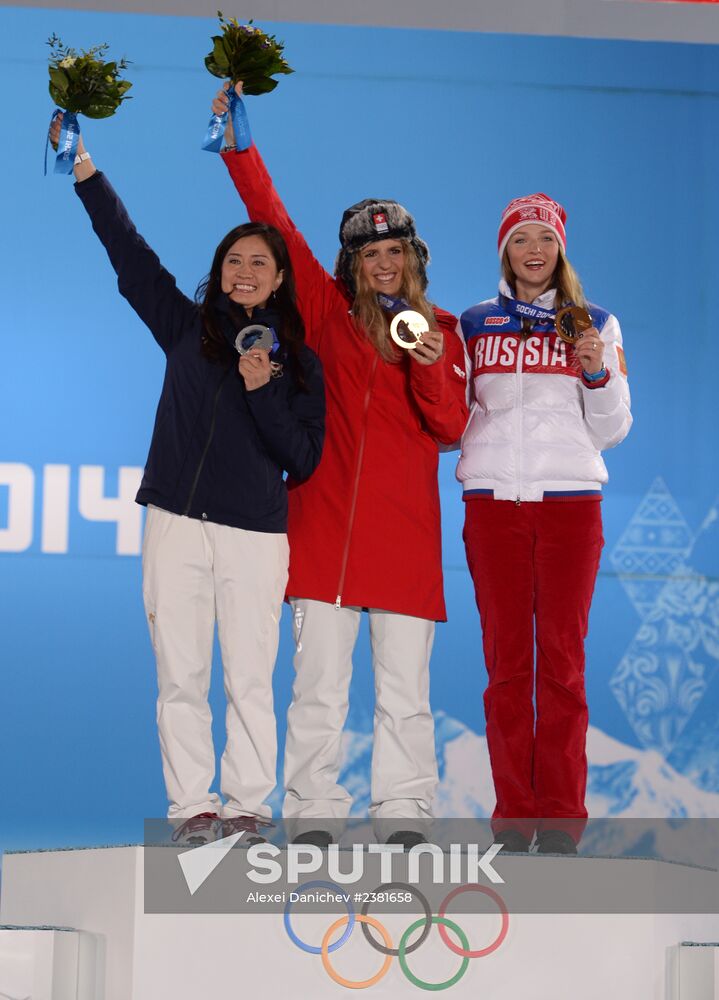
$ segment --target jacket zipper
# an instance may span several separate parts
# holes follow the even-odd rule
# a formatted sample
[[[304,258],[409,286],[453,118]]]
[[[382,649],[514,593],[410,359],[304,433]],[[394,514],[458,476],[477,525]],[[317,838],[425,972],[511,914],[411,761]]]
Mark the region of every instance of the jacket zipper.
[[[367,417],[379,355],[375,354],[364,398],[362,417],[362,431],[358,451],[348,523],[346,541],[342,557],[341,570],[338,585],[338,591],[334,606],[337,611],[341,609],[342,592],[346,573],[352,529],[355,515],[358,491],[367,431]]]
[[[211,422],[207,438],[195,473],[184,513],[184,516],[188,516],[203,467],[215,430],[217,409],[220,394],[231,368],[228,368],[220,381],[214,395]]]
[[[522,454],[523,412],[523,390],[522,367],[523,358],[526,340],[520,336],[517,357],[516,375],[517,377],[517,397],[518,401],[517,412],[517,439],[516,462],[516,470],[517,480],[515,506],[521,506]]]

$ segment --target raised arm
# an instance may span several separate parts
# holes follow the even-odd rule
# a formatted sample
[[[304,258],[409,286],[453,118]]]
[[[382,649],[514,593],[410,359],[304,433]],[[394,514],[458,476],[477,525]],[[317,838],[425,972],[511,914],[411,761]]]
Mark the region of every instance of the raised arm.
[[[117,277],[119,290],[150,330],[160,346],[166,354],[192,323],[196,315],[197,306],[177,289],[175,279],[161,264],[156,255],[137,232],[121,201],[103,173],[97,170],[80,136],[75,170],[75,190],[89,215],[94,230],[104,246]],[[53,126],[59,135],[61,116]]]
[[[317,260],[288,214],[256,147],[252,145],[248,150],[238,151],[231,149],[222,155],[237,190],[247,209],[250,219],[271,224],[281,232],[288,247],[296,279],[298,306],[305,322],[307,341],[312,348],[318,347],[327,315],[341,296],[333,278]],[[227,106],[226,90],[218,92],[212,107],[215,113],[221,113]],[[228,147],[233,145],[232,125],[229,120],[225,136]]]

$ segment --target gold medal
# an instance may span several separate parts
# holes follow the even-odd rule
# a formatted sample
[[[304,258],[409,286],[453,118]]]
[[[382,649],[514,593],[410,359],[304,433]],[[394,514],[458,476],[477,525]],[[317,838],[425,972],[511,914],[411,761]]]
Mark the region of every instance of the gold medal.
[[[582,307],[571,305],[558,310],[555,317],[555,324],[557,333],[562,340],[573,345],[585,331],[593,326],[593,321],[589,313]]]
[[[404,310],[392,318],[390,326],[391,337],[398,346],[404,349],[412,350],[423,343],[422,334],[428,332],[430,326],[424,316],[413,310]]]

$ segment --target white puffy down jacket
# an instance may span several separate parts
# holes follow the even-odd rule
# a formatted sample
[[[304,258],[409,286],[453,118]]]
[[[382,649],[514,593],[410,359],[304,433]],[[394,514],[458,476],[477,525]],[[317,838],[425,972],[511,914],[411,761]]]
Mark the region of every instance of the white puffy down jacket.
[[[559,339],[552,323],[537,324],[525,340],[521,335],[521,320],[505,310],[499,297],[475,305],[461,315],[460,326],[470,359],[472,403],[457,470],[466,497],[484,494],[502,500],[540,501],[546,497],[597,492],[609,477],[600,452],[621,442],[631,426],[630,400],[620,327],[616,318],[593,304],[587,307],[605,345],[604,362],[609,377],[593,386],[584,380],[574,358],[574,348]],[[554,300],[553,289],[536,299],[534,304],[551,310]],[[503,281],[499,293],[511,298],[510,288]]]

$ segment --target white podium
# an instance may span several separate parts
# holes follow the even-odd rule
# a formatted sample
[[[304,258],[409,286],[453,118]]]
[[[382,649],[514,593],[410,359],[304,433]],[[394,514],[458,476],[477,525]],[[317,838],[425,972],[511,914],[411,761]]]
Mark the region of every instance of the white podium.
[[[98,995],[97,939],[94,935],[59,927],[0,927],[0,997],[4,1000],[94,1000]]]
[[[0,1000],[170,1000],[209,1000],[210,996],[320,999],[347,995],[347,988],[330,979],[319,955],[303,952],[287,936],[282,913],[240,914],[144,913],[143,846],[8,854],[4,856],[0,922],[6,925],[49,925],[73,930],[37,931],[5,930],[5,936],[34,935],[56,954],[53,959],[35,956],[34,963],[62,977],[63,947],[75,952],[77,969],[86,962],[74,985],[41,986],[22,978],[22,961],[0,945]],[[511,915],[507,938],[491,955],[470,959],[466,974],[445,992],[450,997],[497,1000],[719,1000],[715,948],[681,945],[719,941],[719,917],[712,914],[516,914]],[[574,870],[591,872],[593,878],[631,877],[633,870],[641,879],[677,876],[663,870],[664,862],[638,860],[630,870],[624,860],[505,857],[502,871],[552,880],[566,877],[567,866],[594,866]],[[347,944],[330,956],[333,968],[344,979],[364,981],[378,972],[384,960],[356,926]],[[406,959],[414,975],[426,981],[442,982],[458,971],[462,959],[445,947],[435,926],[425,944]],[[393,958],[386,976],[366,990],[366,995],[380,999],[422,995]],[[500,923],[498,914],[451,914],[477,950],[496,936]],[[293,929],[306,941],[317,945],[338,914],[293,914]],[[413,918],[403,913],[376,913],[396,943]],[[705,888],[712,879],[719,898],[719,873],[696,869],[687,874]],[[13,967],[18,980],[12,985]]]
[[[679,951],[679,987],[680,997],[692,1000],[719,1000],[719,941],[713,942],[682,942]]]

